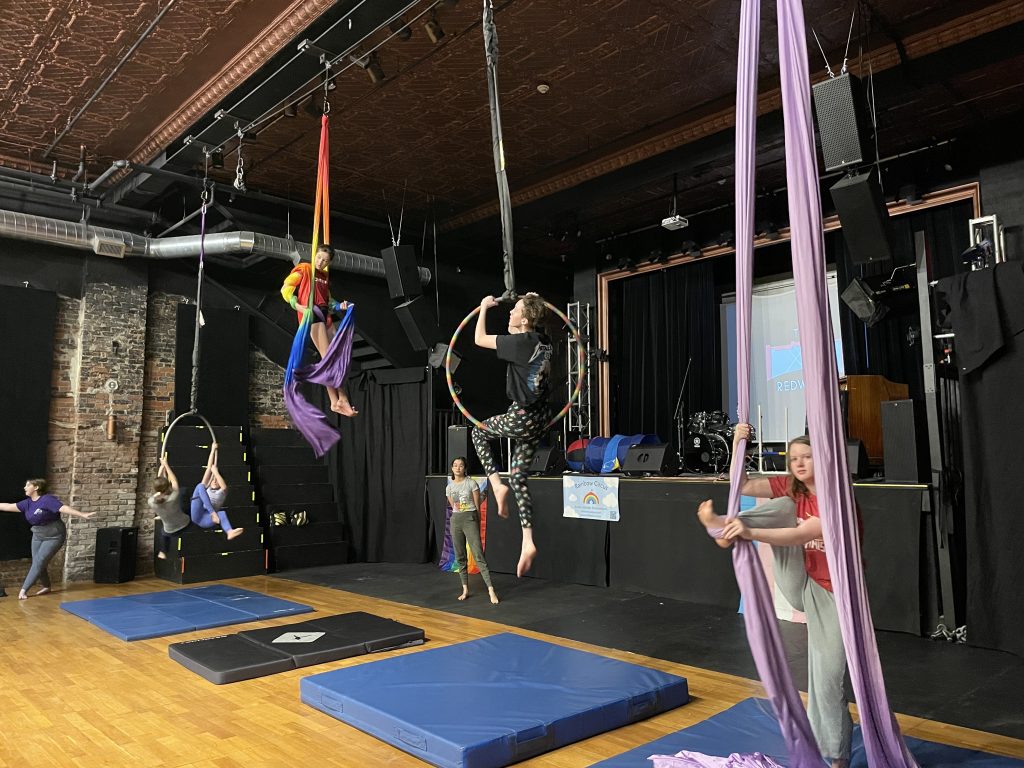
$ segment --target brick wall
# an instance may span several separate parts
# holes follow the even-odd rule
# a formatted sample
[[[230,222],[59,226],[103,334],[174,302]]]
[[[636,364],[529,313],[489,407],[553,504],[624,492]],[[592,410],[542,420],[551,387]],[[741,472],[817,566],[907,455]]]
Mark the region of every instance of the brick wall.
[[[250,421],[251,427],[268,428],[287,428],[289,424],[286,415],[283,397],[283,387],[284,369],[272,361],[255,345],[251,345],[250,354],[250,380],[249,385]]]

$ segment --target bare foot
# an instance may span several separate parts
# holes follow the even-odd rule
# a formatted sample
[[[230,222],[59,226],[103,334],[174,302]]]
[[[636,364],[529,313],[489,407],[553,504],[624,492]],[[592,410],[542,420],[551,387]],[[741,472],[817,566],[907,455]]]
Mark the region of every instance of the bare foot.
[[[358,414],[358,410],[353,407],[349,402],[339,400],[330,407],[332,411],[347,417],[352,417]]]
[[[491,588],[488,588],[490,602],[495,605],[499,603],[499,600],[492,586]]]
[[[708,530],[709,534],[714,530],[720,530],[725,522],[725,518],[715,514],[712,500],[708,499],[701,503],[698,508],[697,516],[702,525]],[[732,542],[725,539],[713,537],[715,541],[720,548],[727,549],[732,546]]]
[[[536,547],[531,543],[524,542],[517,568],[517,576],[522,577],[531,569],[533,560],[537,553]]]
[[[460,601],[465,601],[469,595],[468,587],[463,587],[463,592],[456,598]]]
[[[167,557],[166,553],[162,552],[158,552],[157,556],[159,560],[160,559],[163,560],[167,559]]]
[[[231,540],[238,537],[244,532],[244,528],[234,528],[230,531],[226,532],[226,539]]]
[[[216,511],[211,513],[211,522],[215,525],[220,525],[220,518]]]
[[[35,594],[35,596],[38,596],[46,594],[50,592],[51,591],[49,587],[41,587]]]
[[[492,488],[497,504],[497,513],[500,518],[509,518],[508,503],[508,497],[510,492],[510,488],[502,483],[493,483]]]
[[[19,592],[18,599],[21,600],[25,600],[29,597],[28,596],[25,590],[20,590]]]

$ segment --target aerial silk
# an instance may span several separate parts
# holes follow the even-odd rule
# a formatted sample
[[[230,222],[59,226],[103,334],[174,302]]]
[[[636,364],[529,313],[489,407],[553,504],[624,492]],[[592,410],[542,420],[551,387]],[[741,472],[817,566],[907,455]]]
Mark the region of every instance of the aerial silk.
[[[314,319],[326,320],[319,308],[313,306],[313,295],[315,283],[315,258],[320,236],[322,215],[323,242],[330,243],[329,170],[329,146],[328,115],[322,115],[311,252],[310,295],[298,299],[307,306],[293,341],[284,379],[284,399],[286,408],[293,424],[311,445],[318,457],[326,453],[340,439],[340,433],[331,425],[323,412],[309,403],[298,389],[301,382],[308,382],[337,388],[342,386],[350,363],[354,331],[353,306],[349,306],[323,358],[315,365],[302,365],[302,360],[310,339],[310,331]]]
[[[904,744],[886,697],[865,588],[852,489],[847,466],[827,294],[818,174],[809,96],[810,84],[801,0],[778,0],[779,49],[793,261],[808,418],[815,470],[815,484],[828,562],[869,765],[893,768],[917,765]],[[790,757],[790,768],[820,767],[823,761],[789,671],[774,614],[771,594],[752,543],[739,540],[733,548],[734,567],[745,603],[744,619],[754,660],[775,711]],[[737,84],[736,177],[737,381],[750,381],[750,339],[754,217],[754,193],[760,0],[742,0]],[[733,455],[727,518],[738,516],[745,443]],[[749,391],[740,386],[737,418],[749,422]],[[709,759],[692,765],[710,767],[717,764]],[[762,766],[753,754],[745,764]]]

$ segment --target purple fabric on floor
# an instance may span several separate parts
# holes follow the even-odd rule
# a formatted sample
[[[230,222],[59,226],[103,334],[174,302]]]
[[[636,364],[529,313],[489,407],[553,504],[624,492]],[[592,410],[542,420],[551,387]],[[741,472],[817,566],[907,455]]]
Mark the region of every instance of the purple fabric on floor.
[[[317,457],[324,455],[340,438],[340,434],[322,411],[309,403],[298,390],[299,383],[304,381],[334,387],[342,387],[351,358],[354,330],[353,307],[350,306],[340,324],[337,333],[332,340],[324,357],[316,365],[308,365],[295,368],[289,380],[287,376],[284,388],[284,398],[287,411],[295,427],[311,445]]]
[[[653,768],[785,768],[769,757],[759,753],[747,754],[734,753],[727,757],[714,757],[684,750],[674,755],[654,755],[649,758],[653,764]]]
[[[810,79],[807,61],[806,28],[801,0],[778,0],[779,44],[787,168],[787,182],[798,317],[804,373],[808,425],[812,440],[816,492],[831,577],[869,765],[890,767],[917,766],[901,736],[887,700],[865,586],[852,488],[846,458],[846,444],[838,398],[838,381],[827,294],[819,180],[810,103]]]

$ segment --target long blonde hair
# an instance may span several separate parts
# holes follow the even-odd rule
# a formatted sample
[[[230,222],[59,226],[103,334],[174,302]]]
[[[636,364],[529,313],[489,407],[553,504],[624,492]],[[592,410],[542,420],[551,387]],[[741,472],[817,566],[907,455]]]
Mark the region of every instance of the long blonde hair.
[[[811,448],[810,438],[804,434],[793,439],[788,443],[787,450],[787,470],[790,476],[790,481],[791,491],[793,496],[802,495],[808,498],[811,494],[805,483],[799,480],[793,475],[790,463],[790,453],[793,445],[802,445]]]

